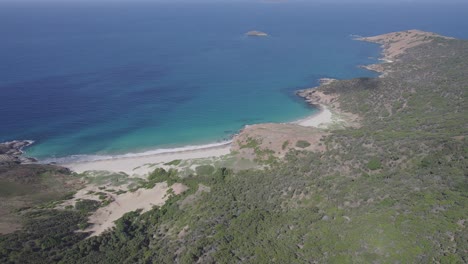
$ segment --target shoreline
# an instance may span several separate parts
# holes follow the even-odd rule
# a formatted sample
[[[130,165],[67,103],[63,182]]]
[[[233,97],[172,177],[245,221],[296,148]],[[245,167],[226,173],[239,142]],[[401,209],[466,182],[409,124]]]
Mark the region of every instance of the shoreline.
[[[75,172],[80,173],[87,171],[100,171],[123,172],[129,175],[139,174],[138,175],[147,174],[152,168],[147,167],[150,165],[170,162],[174,160],[186,160],[219,157],[227,155],[231,153],[232,140],[227,142],[210,144],[197,146],[193,149],[176,148],[172,150],[168,149],[167,152],[142,155],[142,153],[136,153],[120,155],[103,159],[58,163],[58,165],[68,168]],[[287,123],[307,127],[322,127],[332,123],[332,113],[325,105],[315,105],[319,110],[311,115],[301,119]],[[157,150],[149,152],[157,152]]]
[[[33,144],[35,142],[32,140],[14,140],[12,141],[0,142],[0,165],[5,164],[26,164],[33,163],[37,162],[37,159],[30,157],[24,155],[24,148],[25,148]]]
[[[438,37],[449,38],[430,32],[425,32],[418,30],[409,30],[401,32],[394,32],[370,37],[354,36],[354,40],[380,44],[381,50],[381,57],[377,59],[382,63],[361,66],[361,67],[382,74],[378,77],[383,77],[392,71],[387,67],[394,63],[408,49],[431,41],[431,38]],[[154,159],[153,163],[163,160],[163,162],[169,162],[166,157],[170,156],[174,159],[191,159],[211,157],[217,157],[229,154],[232,141],[220,148],[205,145],[193,150],[181,151],[170,150],[165,154],[144,155],[136,154],[132,157],[119,156],[104,160],[100,160],[84,162],[67,163],[59,164],[74,170],[83,171],[86,167],[103,169],[104,167],[95,164],[106,164],[110,165],[105,170],[115,171],[111,163],[116,163],[129,159],[134,160],[136,164],[140,164],[144,160]],[[319,98],[313,98],[306,94],[300,94],[306,91],[312,91],[322,86],[327,85],[335,81],[335,79],[329,78],[321,78],[319,81],[320,85],[309,89],[298,90],[296,94],[304,99],[310,105],[315,107],[319,110],[304,118],[286,123],[307,127],[327,128],[336,121],[337,113],[331,112],[329,103],[334,100],[328,96],[314,94]],[[89,167],[84,165],[89,163]],[[133,166],[138,167],[139,165]]]
[[[224,142],[192,146],[185,146],[168,149],[157,149],[139,153],[129,153],[117,155],[75,155],[59,158],[50,158],[38,161],[38,163],[45,164],[55,164],[69,168],[77,172],[82,172],[88,170],[127,171],[130,175],[135,171],[127,167],[132,166],[135,168],[150,163],[167,162],[177,159],[192,159],[212,157],[217,157],[229,154],[232,143],[232,140]],[[388,66],[398,59],[409,48],[417,46],[431,41],[431,38],[438,37],[448,38],[434,33],[415,30],[408,30],[406,31],[389,33],[370,37],[352,36],[355,40],[380,44],[382,50],[380,59],[381,63],[361,66],[362,68],[380,73],[382,77],[392,71]],[[319,109],[310,115],[300,119],[284,123],[308,127],[326,128],[335,122],[340,113],[336,113],[330,110],[334,106],[329,104],[330,100],[321,100],[325,98],[313,98],[309,97],[312,93],[300,95],[305,91],[313,91],[321,86],[329,84],[336,80],[329,78],[323,78],[319,80],[320,85],[316,87],[300,90],[295,93],[301,97],[309,104]],[[118,163],[124,163],[128,166],[123,166]],[[28,146],[33,142],[34,141],[28,141]]]
[[[316,104],[308,103],[311,105],[317,108],[319,110],[314,114],[306,117],[289,123],[294,124],[301,126],[307,127],[326,128],[329,124],[333,123],[333,116],[334,114],[330,111],[328,107],[322,104]]]
[[[230,142],[217,146],[202,147],[195,149],[191,149],[144,155],[126,156],[122,155],[107,159],[65,163],[60,163],[59,165],[70,169],[75,172],[80,173],[87,171],[100,171],[123,172],[131,176],[135,174],[142,175],[146,174],[155,168],[151,169],[151,165],[161,163],[166,163],[175,160],[183,160],[218,157],[230,154],[231,142]]]
[[[157,148],[145,151],[139,152],[129,152],[122,154],[96,155],[92,154],[72,155],[67,156],[58,158],[48,158],[39,161],[39,163],[46,164],[50,164],[50,163],[59,165],[68,164],[87,163],[89,162],[127,159],[145,157],[150,157],[150,156],[180,153],[192,152],[218,148],[225,146],[229,146],[232,142],[232,139],[227,141],[217,142],[204,144],[200,145],[187,145],[179,147],[169,148]]]
[[[401,56],[405,54],[407,50],[418,46],[432,42],[434,38],[453,39],[455,38],[440,35],[436,33],[423,31],[415,29],[394,32],[373,36],[364,37],[355,35],[354,40],[372,43],[380,45],[381,52],[380,54],[379,63],[367,65],[360,65],[361,68],[378,73],[380,73],[379,78],[385,77],[385,76],[393,71],[391,67],[394,62],[400,60]]]

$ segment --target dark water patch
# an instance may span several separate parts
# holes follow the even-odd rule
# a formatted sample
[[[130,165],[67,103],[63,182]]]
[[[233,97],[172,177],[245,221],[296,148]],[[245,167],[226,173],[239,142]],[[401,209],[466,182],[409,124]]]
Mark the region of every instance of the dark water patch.
[[[261,123],[264,119],[264,118],[257,117],[253,117],[251,118],[244,118],[236,119],[236,122],[242,122],[244,125],[249,124]]]
[[[130,125],[126,131],[131,130],[138,126],[153,125],[157,122],[158,115],[148,116],[142,110],[142,106],[149,105],[153,108],[162,108],[167,112],[176,105],[191,100],[200,89],[194,86],[174,85],[153,86],[149,88],[140,88],[151,83],[157,83],[165,76],[166,72],[162,67],[143,65],[130,65],[123,67],[118,67],[97,72],[80,73],[60,76],[53,76],[37,79],[0,85],[2,95],[0,107],[0,121],[2,125],[2,137],[8,138],[7,134],[21,135],[21,131],[26,127],[31,131],[27,134],[38,140],[49,138],[53,136],[73,133],[86,127],[97,125],[113,120],[125,118],[132,119],[135,125]],[[136,118],[132,117],[134,113]]]
[[[321,84],[320,83],[319,79],[324,78],[333,78],[331,77],[327,77],[327,75],[318,75],[314,77],[322,76],[318,78],[317,78],[315,82],[317,84],[313,85],[304,86],[288,87],[282,88],[280,91],[288,97],[293,101],[301,105],[305,108],[313,110],[317,110],[317,107],[312,105],[305,100],[304,99],[304,98],[297,95],[297,91],[310,88],[317,87]]]
[[[140,100],[146,101],[162,102],[166,104],[173,103],[183,103],[188,101],[194,98],[200,92],[201,88],[200,86],[195,86],[191,85],[187,86],[178,84],[174,85],[170,85],[154,86],[147,88],[143,88],[139,90],[129,91],[127,92],[126,96]]]
[[[93,133],[89,133],[81,135],[75,138],[76,143],[75,146],[79,148],[81,143],[94,142],[92,143],[99,142],[97,150],[101,147],[109,144],[108,142],[125,135],[142,127],[137,124],[140,122],[135,122],[124,127],[113,127],[109,129],[98,131],[93,131]]]
[[[316,87],[320,85],[320,79],[324,78],[335,79],[341,79],[336,76],[331,75],[323,73],[324,74],[311,74],[305,77],[304,80],[308,83],[310,83],[310,85],[299,87],[292,87],[284,88],[283,90],[297,91],[298,90]]]

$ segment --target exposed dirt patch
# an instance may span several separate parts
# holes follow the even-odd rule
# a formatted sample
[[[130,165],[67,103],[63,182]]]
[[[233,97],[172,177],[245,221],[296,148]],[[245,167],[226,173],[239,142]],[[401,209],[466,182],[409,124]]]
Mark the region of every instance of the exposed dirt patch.
[[[240,157],[247,159],[268,159],[270,155],[276,157],[283,157],[291,148],[315,151],[324,151],[325,147],[320,143],[320,139],[328,133],[316,128],[310,127],[305,127],[293,124],[281,124],[267,123],[248,126],[238,135],[235,138],[232,145],[232,151],[235,151],[239,153]]]
[[[177,195],[181,194],[187,190],[188,190],[188,187],[183,184],[179,183],[176,183],[171,186],[171,187],[175,195]]]

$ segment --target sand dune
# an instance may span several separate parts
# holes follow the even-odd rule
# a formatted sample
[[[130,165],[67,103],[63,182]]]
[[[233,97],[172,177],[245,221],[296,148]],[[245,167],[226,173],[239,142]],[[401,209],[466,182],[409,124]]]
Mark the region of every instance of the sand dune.
[[[134,192],[128,192],[124,194],[113,197],[114,201],[108,205],[98,209],[89,219],[89,223],[93,225],[88,230],[84,230],[92,232],[92,236],[100,235],[103,232],[111,228],[115,225],[115,221],[122,217],[125,213],[137,210],[142,208],[142,213],[150,210],[154,206],[162,206],[169,197],[167,190],[172,189],[175,195],[183,193],[187,188],[184,184],[177,183],[169,187],[166,182],[156,184],[154,188],[150,189],[145,189],[141,188]]]

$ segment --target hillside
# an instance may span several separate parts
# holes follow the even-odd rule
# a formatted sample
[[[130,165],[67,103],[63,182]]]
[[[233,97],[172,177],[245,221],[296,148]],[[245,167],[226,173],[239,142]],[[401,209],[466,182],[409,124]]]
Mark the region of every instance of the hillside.
[[[466,229],[468,215],[467,140],[468,41],[447,38],[429,33],[418,43],[393,56],[391,61],[379,65],[380,77],[334,81],[313,89],[301,91],[301,95],[314,103],[328,107],[353,121],[347,124],[325,129],[295,129],[293,125],[261,125],[245,130],[237,139],[238,152],[264,165],[262,169],[236,170],[215,164],[198,166],[194,173],[184,174],[179,171],[156,169],[144,184],[152,187],[156,182],[181,183],[188,187],[187,191],[170,197],[165,204],[142,214],[131,212],[120,218],[112,231],[85,239],[86,233],[73,232],[82,226],[83,216],[97,209],[85,202],[74,208],[49,210],[39,209],[28,215],[24,230],[0,237],[0,263],[62,262],[66,263],[309,263],[468,263],[468,233]],[[411,36],[421,32],[399,32]],[[271,134],[259,128],[274,129]],[[54,225],[67,218],[67,224]],[[383,45],[392,43],[378,38]],[[389,49],[384,46],[384,56]]]
[[[51,165],[27,164],[36,160],[21,156],[22,152],[22,148],[31,144],[31,142],[25,141],[11,141],[13,142],[0,143],[0,234],[5,234],[13,232],[22,227],[21,216],[28,213],[28,209],[32,207],[47,208],[52,208],[62,200],[66,200],[73,196],[75,191],[83,186],[80,180],[71,176],[71,171],[62,167]]]

